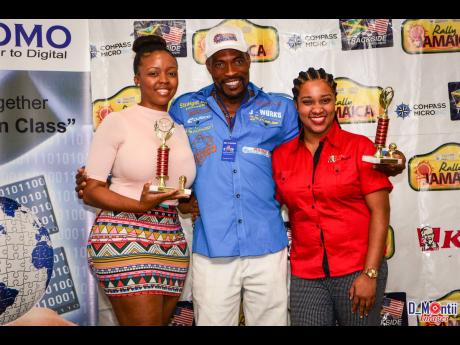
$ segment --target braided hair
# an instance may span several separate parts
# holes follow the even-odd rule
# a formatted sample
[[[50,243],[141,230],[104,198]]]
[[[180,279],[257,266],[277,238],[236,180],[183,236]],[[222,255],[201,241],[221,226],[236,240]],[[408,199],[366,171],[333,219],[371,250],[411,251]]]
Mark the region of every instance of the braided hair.
[[[133,44],[132,50],[136,53],[133,63],[133,69],[135,74],[137,74],[140,63],[141,58],[146,55],[150,54],[151,52],[158,51],[165,51],[168,53],[176,60],[176,58],[167,47],[166,42],[162,37],[155,35],[149,35],[145,36],[140,36],[136,38]]]
[[[324,80],[331,88],[335,96],[337,96],[337,85],[332,74],[328,74],[323,68],[316,69],[311,67],[306,71],[301,71],[296,79],[293,80],[294,87],[292,88],[293,98],[294,102],[297,102],[298,97],[300,88],[303,83],[308,81],[315,80]],[[303,139],[302,123],[300,119],[300,114],[298,120],[298,125],[301,132],[300,139]],[[335,117],[336,123],[340,125],[338,121],[337,117]]]
[[[314,80],[322,80],[326,81],[331,88],[336,97],[337,94],[337,84],[334,80],[333,75],[326,73],[324,69],[320,68],[317,70],[312,67],[310,67],[306,72],[302,71],[300,72],[297,78],[293,80],[294,87],[292,89],[294,101],[296,102],[299,94],[299,90],[302,84],[307,81]]]

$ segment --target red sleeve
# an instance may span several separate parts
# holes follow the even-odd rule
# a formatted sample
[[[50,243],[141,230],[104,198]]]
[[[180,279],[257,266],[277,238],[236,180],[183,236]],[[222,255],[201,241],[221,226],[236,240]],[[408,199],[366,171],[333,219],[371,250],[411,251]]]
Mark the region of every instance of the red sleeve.
[[[392,192],[393,186],[386,175],[383,173],[374,169],[372,163],[362,161],[362,155],[374,155],[376,150],[374,145],[370,139],[366,137],[362,137],[359,144],[358,154],[357,158],[358,162],[357,161],[360,176],[361,190],[364,195],[383,189],[388,189],[389,192]]]

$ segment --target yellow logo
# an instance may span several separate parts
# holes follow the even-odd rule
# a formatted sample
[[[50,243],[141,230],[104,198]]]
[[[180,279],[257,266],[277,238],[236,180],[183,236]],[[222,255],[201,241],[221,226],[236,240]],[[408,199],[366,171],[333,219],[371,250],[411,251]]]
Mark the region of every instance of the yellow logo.
[[[337,85],[336,113],[340,124],[357,123],[370,123],[375,122],[378,115],[384,112],[379,102],[379,98],[382,91],[382,87],[373,87],[360,84],[348,78],[335,78]]]
[[[460,20],[447,19],[447,20],[436,19],[432,20],[424,19],[419,19],[417,20],[411,19],[403,22],[401,30],[402,38],[402,47],[405,52],[409,54],[428,53],[437,53],[456,52],[460,51]]]
[[[99,125],[103,120],[110,112],[119,111],[132,106],[140,102],[140,92],[138,87],[134,86],[129,86],[122,89],[110,98],[106,99],[101,99],[93,101],[93,129],[96,130]]]
[[[424,191],[447,190],[460,189],[460,144],[456,143],[447,143],[439,147],[433,151],[424,155],[418,155],[413,157],[409,160],[408,167],[409,184],[415,191]]]
[[[392,227],[390,226],[389,225],[388,232],[386,241],[385,254],[385,258],[388,259],[392,258],[395,252],[395,248],[394,231]]]
[[[268,62],[273,61],[279,57],[279,37],[276,28],[269,26],[261,26],[244,19],[233,19],[231,20],[225,20],[218,24],[226,23],[240,27],[243,32],[246,41],[249,47],[248,52],[251,57],[251,62]],[[205,37],[210,28],[209,29],[199,30],[193,34],[192,42],[193,44],[193,57],[196,62],[200,64],[204,64],[206,59],[204,53]]]

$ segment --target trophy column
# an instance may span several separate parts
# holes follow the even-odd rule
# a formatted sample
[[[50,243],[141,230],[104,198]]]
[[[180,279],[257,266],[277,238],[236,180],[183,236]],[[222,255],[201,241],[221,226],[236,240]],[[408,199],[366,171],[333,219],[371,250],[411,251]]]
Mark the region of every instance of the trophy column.
[[[380,95],[379,101],[385,112],[379,116],[378,121],[375,139],[374,143],[377,149],[376,153],[372,156],[362,156],[363,161],[375,164],[401,164],[403,159],[394,158],[393,154],[397,148],[396,144],[391,143],[388,150],[385,148],[387,135],[389,124],[388,109],[391,102],[394,96],[394,90],[390,87],[386,87]]]
[[[174,123],[167,118],[163,118],[155,122],[155,132],[157,136],[161,141],[161,145],[157,150],[156,174],[156,178],[159,184],[150,186],[150,192],[165,192],[170,191],[176,188],[168,187],[166,186],[166,182],[169,178],[168,173],[170,148],[166,145],[166,141],[171,137],[174,131]],[[179,176],[179,190],[182,194],[191,195],[191,190],[185,188],[186,176]]]

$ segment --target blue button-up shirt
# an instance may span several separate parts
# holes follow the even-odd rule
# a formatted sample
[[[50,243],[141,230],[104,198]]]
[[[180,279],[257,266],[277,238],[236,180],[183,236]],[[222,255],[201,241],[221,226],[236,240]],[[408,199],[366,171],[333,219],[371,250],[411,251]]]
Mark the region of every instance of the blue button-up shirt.
[[[169,113],[177,123],[184,125],[189,138],[197,166],[197,175],[192,187],[198,200],[201,215],[196,219],[193,240],[193,252],[210,257],[254,256],[277,252],[287,246],[288,241],[278,202],[274,199],[275,187],[272,176],[271,151],[277,146],[295,137],[298,133],[297,112],[292,100],[280,95],[266,93],[250,82],[249,87],[252,97],[238,109],[232,132],[223,113],[212,95],[213,84],[196,92],[184,94],[172,103]],[[222,149],[224,140],[233,140],[237,142],[235,161],[222,161]]]

